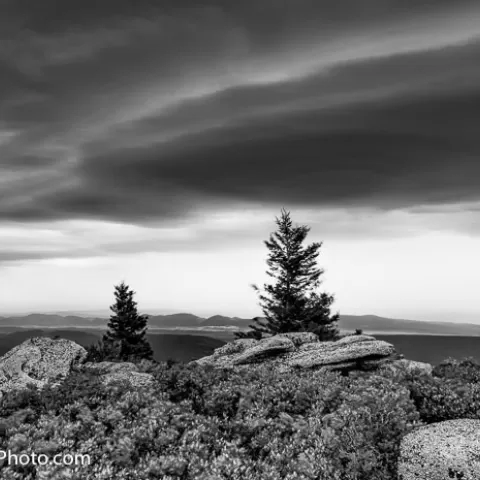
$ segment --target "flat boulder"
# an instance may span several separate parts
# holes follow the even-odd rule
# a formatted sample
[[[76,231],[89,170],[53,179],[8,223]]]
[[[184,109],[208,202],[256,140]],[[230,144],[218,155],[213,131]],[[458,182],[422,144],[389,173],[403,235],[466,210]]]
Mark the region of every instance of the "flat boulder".
[[[363,335],[351,335],[345,336],[341,338],[337,341],[334,343],[337,345],[342,345],[355,343],[376,340],[374,336],[365,335],[361,334]]]
[[[429,363],[421,362],[405,359],[401,359],[390,363],[384,366],[386,369],[395,373],[401,371],[410,373],[414,372],[418,372],[425,373],[432,376],[433,366]]]
[[[434,423],[418,427],[403,437],[400,444],[400,453],[397,465],[399,480],[437,479],[442,480],[454,479],[471,480],[480,480],[480,419],[458,419]]]
[[[101,375],[100,378],[102,382],[106,385],[110,385],[116,382],[122,382],[129,386],[134,388],[147,387],[153,385],[154,379],[151,374],[128,370],[124,371],[119,371],[111,373]]]
[[[292,332],[279,334],[278,333],[277,337],[285,337],[290,339],[296,347],[298,347],[305,344],[309,344],[318,342],[319,340],[318,336],[314,333],[310,332]]]
[[[91,362],[87,362],[82,366],[82,370],[98,374],[102,384],[109,385],[115,382],[123,382],[127,385],[136,388],[152,385],[154,379],[151,374],[140,372],[138,368],[134,363],[128,362],[118,362],[105,361],[97,363]]]
[[[294,343],[289,337],[277,335],[261,341],[258,344],[247,349],[233,359],[233,364],[238,365],[252,363],[256,363],[260,361],[293,351],[295,347]]]
[[[285,336],[275,335],[261,340],[247,339],[239,339],[216,349],[212,355],[195,360],[191,363],[196,363],[200,365],[210,365],[220,368],[230,368],[236,365],[241,365],[259,362],[274,358],[295,350],[295,346],[291,339]]]
[[[134,363],[128,362],[119,362],[103,361],[98,363],[94,362],[87,362],[82,365],[82,370],[97,373],[101,375],[104,374],[118,373],[133,372],[138,372],[138,367]]]
[[[290,355],[286,363],[293,367],[305,368],[324,367],[328,366],[333,367],[337,364],[343,368],[342,364],[363,361],[375,360],[385,358],[395,354],[395,350],[394,346],[386,342],[377,340],[371,341],[360,341],[347,343],[339,341],[337,342],[320,342],[314,345],[318,348],[312,348],[301,350]]]
[[[271,365],[283,372],[287,372],[297,368],[312,368],[347,371],[357,369],[363,369],[364,364],[368,369],[374,369],[384,362],[398,359],[394,346],[386,342],[377,340],[373,336],[363,335],[357,335],[347,336],[335,341],[320,342],[315,334],[308,332],[290,332],[267,337],[261,340],[247,339],[240,339],[225,345],[215,350],[213,355],[196,360],[192,362],[201,365],[208,365],[218,368],[238,368],[245,365],[262,363]]]
[[[244,339],[238,339],[232,342],[230,342],[214,350],[213,356],[217,357],[219,356],[223,356],[241,353],[247,349],[257,345],[261,341],[253,339],[246,338]]]
[[[299,349],[303,351],[316,350],[319,348],[330,349],[334,350],[341,346],[353,344],[362,342],[375,341],[375,337],[364,335],[352,335],[350,336],[345,336],[335,341],[330,341],[313,343],[309,343],[301,345]],[[320,343],[323,347],[318,347]]]
[[[5,393],[9,391],[26,389],[30,382],[40,389],[50,382],[58,384],[57,380],[64,379],[72,370],[84,362],[87,352],[83,347],[72,341],[63,338],[57,339],[46,337],[32,337],[9,351],[0,358],[0,393]]]
[[[209,365],[219,367],[221,366],[220,363],[224,363],[226,362],[220,361],[221,357],[219,356],[212,355],[204,357],[194,360],[189,363],[193,363],[199,365],[205,365],[203,366]],[[231,363],[227,361],[227,364]]]

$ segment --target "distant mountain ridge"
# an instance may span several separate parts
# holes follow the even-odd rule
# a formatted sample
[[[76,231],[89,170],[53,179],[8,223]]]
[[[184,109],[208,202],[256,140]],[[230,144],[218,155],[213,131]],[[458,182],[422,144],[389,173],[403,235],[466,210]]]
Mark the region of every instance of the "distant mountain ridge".
[[[468,323],[442,322],[429,322],[413,320],[384,318],[374,315],[340,315],[339,326],[341,330],[352,331],[358,328],[364,330],[364,333],[380,333],[393,334],[397,333],[412,334],[427,334],[469,336],[480,336],[480,325]],[[189,313],[177,313],[166,315],[149,315],[148,324],[150,328],[163,328],[168,329],[175,328],[201,330],[206,327],[215,328],[246,329],[254,320],[216,315],[207,318],[203,318]],[[25,327],[83,327],[106,328],[110,319],[94,317],[90,318],[75,315],[41,314],[35,313],[23,316],[0,317],[0,327],[6,326]]]
[[[109,321],[109,318],[90,317],[86,317],[74,315],[42,314],[35,313],[22,316],[0,317],[0,326],[19,326],[23,327],[38,326],[47,326],[51,327],[55,326],[76,327],[106,327]],[[177,313],[168,315],[148,315],[148,322],[149,326],[158,328],[179,327],[226,326],[230,326],[242,328],[247,328],[252,321],[251,319],[232,318],[219,315],[212,316],[206,319],[189,313]]]
[[[340,316],[339,324],[340,328],[348,330],[361,329],[366,332],[392,334],[398,333],[411,334],[432,334],[443,335],[466,336],[480,336],[480,324],[448,322],[432,322],[403,319],[394,319],[370,315],[355,316],[353,315]]]

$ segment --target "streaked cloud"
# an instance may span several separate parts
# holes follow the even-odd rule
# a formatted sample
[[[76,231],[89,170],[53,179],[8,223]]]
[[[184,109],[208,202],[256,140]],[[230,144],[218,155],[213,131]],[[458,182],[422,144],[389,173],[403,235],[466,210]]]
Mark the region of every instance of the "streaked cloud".
[[[478,123],[480,28],[475,20],[478,6],[467,1],[454,10],[446,3],[437,3],[435,16],[424,6],[392,4],[390,11],[370,0],[362,14],[352,5],[341,11],[328,1],[320,5],[305,1],[295,5],[295,16],[266,1],[263,6],[285,31],[258,29],[260,5],[193,7],[157,9],[143,1],[125,16],[125,4],[111,5],[97,18],[88,4],[78,9],[78,23],[72,16],[40,26],[35,15],[19,8],[16,25],[25,24],[16,39],[2,49],[6,68],[23,79],[24,89],[3,80],[6,92],[0,102],[6,132],[15,132],[15,138],[2,141],[2,170],[7,170],[19,201],[10,196],[0,203],[0,216],[7,220],[35,221],[78,218],[142,223],[192,214],[201,205],[229,202],[283,203],[297,207],[343,207],[353,203],[380,210],[477,200],[478,146],[474,125]],[[18,64],[23,54],[37,62],[38,75],[26,72]],[[24,104],[12,103],[28,93]]]

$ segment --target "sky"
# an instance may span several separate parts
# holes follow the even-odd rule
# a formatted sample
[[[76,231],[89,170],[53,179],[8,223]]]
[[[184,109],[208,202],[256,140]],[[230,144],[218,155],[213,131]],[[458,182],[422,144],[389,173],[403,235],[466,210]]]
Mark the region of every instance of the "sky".
[[[245,0],[239,1],[143,0],[0,0],[0,314],[76,310],[106,310],[114,302],[113,288],[123,280],[136,292],[139,311],[191,312],[202,317],[217,314],[247,318],[263,314],[251,285],[268,283],[265,242],[274,231],[282,207],[289,211],[294,224],[311,227],[305,243],[323,242],[317,265],[325,270],[321,289],[335,295],[334,310],[344,314],[373,314],[396,318],[480,323],[480,3],[476,0]]]

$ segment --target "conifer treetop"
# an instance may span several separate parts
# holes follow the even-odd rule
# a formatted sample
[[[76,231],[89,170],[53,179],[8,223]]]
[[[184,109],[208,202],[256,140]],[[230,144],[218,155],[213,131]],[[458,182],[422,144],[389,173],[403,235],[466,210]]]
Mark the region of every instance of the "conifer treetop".
[[[311,228],[305,225],[293,227],[289,212],[282,208],[280,218],[276,218],[278,230],[270,235],[269,240],[263,241],[269,251],[267,262],[269,269],[266,273],[277,283],[264,285],[265,295],[261,294],[257,285],[251,287],[258,293],[265,320],[255,317],[254,324],[250,325],[251,331],[246,335],[260,338],[264,333],[272,334],[299,331],[314,331],[326,337],[332,335],[335,329],[333,323],[338,321],[339,315],[330,316],[330,307],[333,302],[334,297],[325,293],[319,294],[316,291],[321,284],[320,277],[324,274],[324,270],[316,266],[316,260],[323,242],[316,242],[306,247],[301,246]],[[244,334],[239,332],[235,335],[239,338],[244,338]]]

